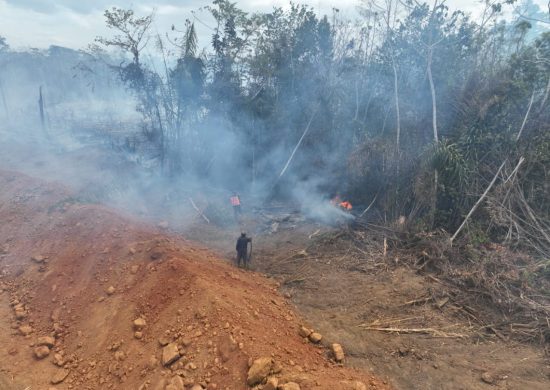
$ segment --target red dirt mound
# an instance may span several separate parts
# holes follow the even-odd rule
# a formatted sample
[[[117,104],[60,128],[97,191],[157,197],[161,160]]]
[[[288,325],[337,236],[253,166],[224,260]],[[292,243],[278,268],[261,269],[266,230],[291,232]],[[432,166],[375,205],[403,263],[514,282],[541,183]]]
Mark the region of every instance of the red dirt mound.
[[[258,367],[261,379],[268,375],[278,379],[279,388],[293,389],[291,382],[297,383],[301,389],[384,389],[388,387],[370,376],[336,364],[323,344],[339,340],[327,340],[315,345],[300,337],[298,330],[301,322],[289,304],[278,293],[276,283],[258,274],[242,271],[220,260],[211,252],[179,237],[166,235],[146,225],[97,205],[82,204],[63,188],[11,172],[0,172],[0,345],[0,388],[5,389],[151,389],[247,389],[247,375],[252,361],[265,356],[268,367]]]

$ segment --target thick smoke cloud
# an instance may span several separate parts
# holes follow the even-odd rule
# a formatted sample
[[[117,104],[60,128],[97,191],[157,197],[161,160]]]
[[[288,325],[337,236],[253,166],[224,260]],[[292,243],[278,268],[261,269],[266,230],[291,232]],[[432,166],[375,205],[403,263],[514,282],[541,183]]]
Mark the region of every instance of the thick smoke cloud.
[[[197,153],[204,154],[203,165],[195,172],[174,178],[160,176],[158,161],[154,151],[146,150],[140,114],[136,110],[137,100],[121,83],[116,73],[87,54],[52,46],[47,52],[6,52],[0,58],[2,69],[0,76],[1,93],[0,108],[0,168],[17,170],[36,177],[56,181],[71,188],[82,201],[102,202],[153,220],[170,219],[182,227],[191,212],[190,197],[202,207],[208,203],[221,212],[223,220],[230,216],[228,198],[234,192],[238,192],[248,204],[262,205],[275,192],[282,193],[287,200],[316,220],[330,222],[345,215],[328,204],[328,195],[321,192],[324,184],[317,179],[306,179],[295,176],[294,166],[305,158],[300,150],[282,179],[277,182],[277,176],[292,151],[293,143],[272,148],[268,154],[255,154],[254,139],[241,131],[238,124],[230,124],[226,118],[211,116],[200,127],[200,134],[196,134],[207,147]],[[41,122],[39,106],[40,90],[44,104],[44,123]],[[249,166],[251,159],[255,159],[256,169],[264,173],[254,175]],[[250,125],[250,119],[243,115],[239,122],[244,126]]]

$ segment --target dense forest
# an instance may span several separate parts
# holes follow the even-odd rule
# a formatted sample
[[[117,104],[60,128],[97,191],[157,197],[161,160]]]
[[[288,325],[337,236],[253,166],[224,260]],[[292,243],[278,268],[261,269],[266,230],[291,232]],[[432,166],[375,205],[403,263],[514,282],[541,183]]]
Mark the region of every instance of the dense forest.
[[[424,3],[413,1],[363,1],[358,4],[360,17],[352,22],[340,16],[336,8],[330,16],[320,16],[310,6],[294,4],[265,13],[248,14],[228,0],[215,0],[205,9],[211,20],[211,42],[201,51],[194,18],[162,35],[153,30],[154,15],[137,15],[131,10],[113,8],[104,12],[111,35],[98,38],[70,70],[83,80],[81,84],[107,91],[116,79],[135,100],[141,146],[129,141],[125,152],[152,154],[158,174],[168,178],[195,177],[232,190],[260,192],[267,198],[317,192],[328,198],[337,192],[351,200],[359,214],[372,203],[386,222],[404,216],[410,229],[427,230],[439,229],[478,242],[493,240],[526,246],[544,255],[550,253],[550,113],[548,106],[550,87],[550,35],[549,12],[527,13],[516,2],[486,2],[476,19],[460,11],[450,11],[444,0]],[[16,57],[4,41],[0,41],[0,62]]]

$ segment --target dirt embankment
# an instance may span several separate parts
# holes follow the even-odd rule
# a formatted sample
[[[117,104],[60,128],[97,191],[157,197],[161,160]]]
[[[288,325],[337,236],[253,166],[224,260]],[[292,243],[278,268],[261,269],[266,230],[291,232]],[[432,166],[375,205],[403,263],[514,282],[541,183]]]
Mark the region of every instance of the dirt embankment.
[[[252,215],[245,228],[254,236],[254,252],[252,267],[280,281],[282,293],[289,294],[302,316],[328,338],[339,340],[347,353],[347,364],[384,378],[397,389],[410,390],[465,390],[516,389],[543,390],[550,388],[550,364],[543,345],[523,343],[498,330],[500,323],[511,320],[502,311],[490,304],[486,296],[466,288],[459,288],[436,277],[428,272],[420,272],[401,256],[404,252],[389,252],[388,256],[383,255],[383,239],[367,233],[360,240],[361,245],[356,245],[360,232],[335,229],[305,221],[300,216],[277,218],[285,221],[276,226]],[[235,254],[230,250],[238,231],[230,232],[197,222],[187,232],[188,236],[205,241],[208,246],[217,248],[229,258]]]
[[[64,189],[11,172],[0,172],[0,345],[0,388],[5,389],[75,389],[246,389],[250,363],[259,358],[266,358],[253,367],[278,379],[279,385],[298,383],[301,389],[387,389],[387,385],[371,376],[336,364],[327,348],[305,341],[298,333],[301,321],[289,303],[277,292],[278,284],[255,273],[241,271],[222,261],[208,250],[177,237],[166,235],[103,207],[80,204]]]

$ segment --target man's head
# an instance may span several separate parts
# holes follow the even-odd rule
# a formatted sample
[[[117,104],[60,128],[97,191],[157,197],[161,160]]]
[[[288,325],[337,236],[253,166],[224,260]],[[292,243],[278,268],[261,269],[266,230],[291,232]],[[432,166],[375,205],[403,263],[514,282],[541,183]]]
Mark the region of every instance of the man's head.
[[[246,237],[246,233],[245,232],[241,232],[241,237]]]

